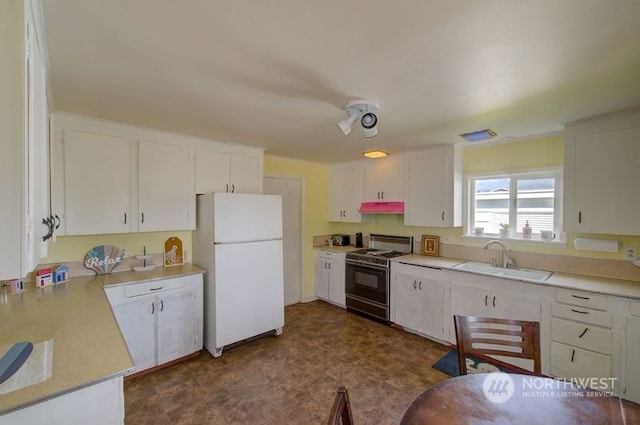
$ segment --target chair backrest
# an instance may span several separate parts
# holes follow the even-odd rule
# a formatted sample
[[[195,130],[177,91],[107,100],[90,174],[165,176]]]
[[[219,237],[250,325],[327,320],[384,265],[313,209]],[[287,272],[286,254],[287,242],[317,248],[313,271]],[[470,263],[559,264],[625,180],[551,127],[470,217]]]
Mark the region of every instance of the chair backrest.
[[[461,375],[467,374],[466,356],[470,355],[494,365],[506,372],[511,372],[541,376],[540,336],[538,322],[454,315],[457,344],[458,348],[458,362]],[[521,358],[533,360],[533,370],[529,370],[495,358],[496,355],[514,358]]]
[[[336,395],[328,423],[330,425],[353,425],[353,418],[352,414],[347,390],[345,386],[340,386],[337,391]]]

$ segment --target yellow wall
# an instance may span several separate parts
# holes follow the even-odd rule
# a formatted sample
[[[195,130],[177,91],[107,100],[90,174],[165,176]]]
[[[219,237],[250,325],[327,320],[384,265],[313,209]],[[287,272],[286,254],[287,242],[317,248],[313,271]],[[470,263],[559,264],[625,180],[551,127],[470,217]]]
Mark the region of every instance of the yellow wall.
[[[78,261],[82,261],[87,252],[93,247],[106,244],[115,246],[126,249],[130,257],[142,253],[145,246],[148,254],[158,254],[163,252],[165,241],[170,237],[175,236],[181,239],[183,243],[183,249],[187,251],[186,262],[190,263],[192,256],[192,235],[190,231],[174,231],[172,232],[160,232],[117,234],[94,235],[58,237],[54,242],[50,243],[49,248],[48,257],[44,258],[40,263],[57,263]]]
[[[329,181],[327,166],[323,164],[286,158],[270,155],[264,155],[264,175],[276,176],[299,177],[304,180],[303,233],[303,256],[305,299],[311,297],[314,292],[314,272],[313,243],[312,239],[314,235],[322,235],[335,232],[334,227],[328,220]]]
[[[328,165],[269,155],[264,156],[264,171],[265,175],[301,177],[304,181],[304,248],[304,278],[305,296],[309,297],[314,293],[312,236],[334,233],[353,233],[357,232],[401,235],[418,237],[422,234],[438,235],[447,243],[479,247],[483,241],[461,237],[462,228],[444,228],[403,226],[403,215],[373,215],[369,223],[328,223],[329,180]],[[465,147],[463,168],[465,173],[471,173],[563,165],[563,136],[556,135],[524,141]],[[151,253],[161,252],[165,240],[171,236],[180,237],[187,252],[187,262],[191,262],[192,241],[191,232],[178,232],[139,233],[129,234],[60,237],[50,245],[49,255],[42,263],[52,263],[68,261],[81,261],[91,248],[98,245],[109,244],[125,248],[133,255],[141,252],[144,245]],[[576,236],[590,236],[600,238],[614,238],[622,241],[625,246],[640,246],[640,237],[620,235],[579,235],[569,234],[567,247],[553,248],[539,244],[519,244],[513,248],[530,252],[548,252],[552,248],[554,253],[597,258],[622,259],[622,253],[609,254],[574,250],[572,242]]]
[[[563,135],[559,134],[534,139],[504,143],[466,146],[463,153],[463,173],[468,174],[484,172],[501,171],[558,166],[562,166],[564,159],[564,142]],[[481,246],[485,241],[462,237],[462,228],[447,228],[403,226],[403,215],[373,215],[369,223],[356,224],[346,223],[336,224],[338,233],[353,233],[357,231],[365,233],[377,233],[419,237],[423,234],[437,235],[447,243],[470,246]],[[623,252],[613,253],[602,253],[587,251],[576,251],[573,247],[573,241],[575,237],[590,237],[603,239],[614,239],[622,241],[623,246],[640,247],[640,237],[624,235],[605,235],[567,234],[567,247],[561,247],[538,244],[531,244],[519,243],[513,247],[519,251],[536,252],[552,252],[558,254],[594,258],[623,259]]]

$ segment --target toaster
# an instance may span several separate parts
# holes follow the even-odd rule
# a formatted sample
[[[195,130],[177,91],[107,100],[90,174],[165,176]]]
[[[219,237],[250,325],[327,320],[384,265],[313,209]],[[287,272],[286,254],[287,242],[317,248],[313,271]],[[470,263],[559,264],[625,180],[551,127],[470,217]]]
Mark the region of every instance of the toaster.
[[[331,236],[331,240],[332,240],[334,245],[339,246],[346,246],[350,245],[350,236],[347,234],[336,234]]]

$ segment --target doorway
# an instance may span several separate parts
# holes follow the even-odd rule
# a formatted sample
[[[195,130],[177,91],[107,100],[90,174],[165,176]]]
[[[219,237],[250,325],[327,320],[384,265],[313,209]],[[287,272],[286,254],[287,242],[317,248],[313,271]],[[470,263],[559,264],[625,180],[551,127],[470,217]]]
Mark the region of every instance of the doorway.
[[[284,270],[284,304],[288,305],[302,302],[304,297],[303,282],[302,240],[303,236],[303,216],[302,211],[304,182],[303,178],[272,176],[264,176],[263,190],[264,194],[274,194],[281,195],[283,200],[283,248]]]

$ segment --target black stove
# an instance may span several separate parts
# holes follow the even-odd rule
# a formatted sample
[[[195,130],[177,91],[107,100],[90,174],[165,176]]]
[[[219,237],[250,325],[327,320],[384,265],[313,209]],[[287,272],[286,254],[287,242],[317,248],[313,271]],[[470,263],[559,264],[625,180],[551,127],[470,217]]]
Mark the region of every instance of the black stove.
[[[346,305],[348,310],[388,324],[390,304],[389,292],[390,259],[412,253],[413,237],[378,235],[371,234],[369,242],[370,248],[351,251],[346,254],[345,281]]]
[[[408,252],[403,252],[395,250],[375,249],[361,249],[357,250],[351,251],[346,254],[347,260],[364,264],[374,264],[388,266],[389,264],[389,259],[408,254]]]

